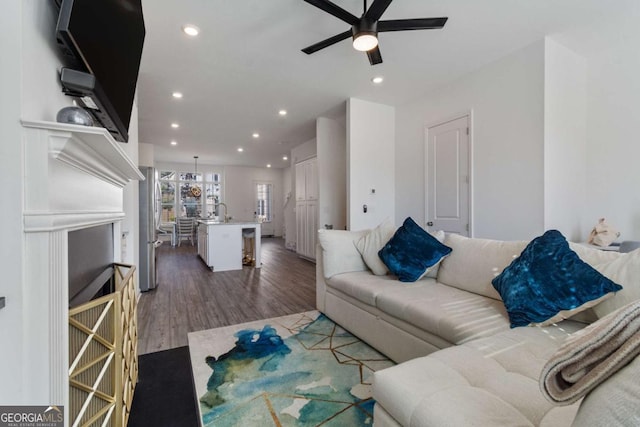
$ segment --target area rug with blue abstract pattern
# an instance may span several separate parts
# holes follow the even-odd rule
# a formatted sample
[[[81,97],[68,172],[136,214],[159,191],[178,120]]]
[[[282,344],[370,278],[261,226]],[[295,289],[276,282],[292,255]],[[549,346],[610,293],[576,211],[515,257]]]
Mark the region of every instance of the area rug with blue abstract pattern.
[[[199,400],[200,420],[203,427],[268,426],[372,426],[374,401],[371,396],[371,376],[373,372],[394,365],[391,361],[349,333],[317,311],[304,313],[198,332],[189,333],[189,347],[196,391]]]

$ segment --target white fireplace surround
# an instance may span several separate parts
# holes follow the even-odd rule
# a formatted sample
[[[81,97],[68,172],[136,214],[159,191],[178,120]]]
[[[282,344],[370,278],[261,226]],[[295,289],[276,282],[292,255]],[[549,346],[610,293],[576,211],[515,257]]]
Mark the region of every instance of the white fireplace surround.
[[[118,259],[120,252],[120,222],[125,216],[123,208],[123,189],[130,181],[145,179],[137,167],[105,129],[49,122],[23,120],[24,191],[22,204],[24,234],[24,307],[28,307],[30,314],[24,317],[25,353],[28,359],[26,377],[26,384],[31,401],[65,406],[66,413],[69,401],[68,320],[68,232],[97,225],[113,223],[114,260]]]

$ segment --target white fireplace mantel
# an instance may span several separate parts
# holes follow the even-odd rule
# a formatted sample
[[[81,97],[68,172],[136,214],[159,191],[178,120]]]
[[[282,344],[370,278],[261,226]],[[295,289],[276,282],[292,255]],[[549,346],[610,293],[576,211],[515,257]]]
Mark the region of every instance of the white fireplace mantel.
[[[48,138],[48,151],[51,156],[59,160],[120,187],[124,187],[130,180],[140,180],[145,178],[133,162],[105,128],[100,128],[53,122],[22,120],[23,127],[28,128],[44,130]]]
[[[132,180],[141,180],[145,178],[122,148],[104,128],[90,127],[61,123],[23,120],[24,134],[25,187],[24,224],[26,232],[82,227],[120,220],[124,215],[123,210],[122,189]]]
[[[66,412],[69,402],[68,317],[68,233],[73,230],[109,223],[113,223],[114,241],[114,259],[119,250],[120,223],[124,217],[124,187],[131,182],[144,179],[137,167],[106,129],[50,122],[22,120],[23,132],[23,197],[24,263],[23,304],[25,312],[23,328],[24,352],[28,358],[29,370],[25,372],[25,385],[34,403],[64,405]]]

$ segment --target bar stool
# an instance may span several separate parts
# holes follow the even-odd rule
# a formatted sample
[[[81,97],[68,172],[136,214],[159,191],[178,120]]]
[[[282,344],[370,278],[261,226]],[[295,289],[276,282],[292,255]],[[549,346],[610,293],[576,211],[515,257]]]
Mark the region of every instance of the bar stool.
[[[190,217],[178,217],[177,220],[177,243],[179,247],[182,240],[186,238],[190,240],[193,247],[194,241],[195,222],[194,218]]]
[[[243,245],[243,253],[242,264],[248,266],[254,266],[255,264],[254,252],[255,244],[255,229],[251,228],[242,229]]]

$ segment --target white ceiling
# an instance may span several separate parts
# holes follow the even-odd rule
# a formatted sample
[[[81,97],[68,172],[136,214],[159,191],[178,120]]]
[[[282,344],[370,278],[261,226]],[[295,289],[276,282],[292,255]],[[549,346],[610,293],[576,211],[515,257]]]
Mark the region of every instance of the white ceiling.
[[[154,144],[156,161],[192,162],[195,154],[200,162],[209,164],[286,167],[289,163],[281,159],[295,146],[315,136],[315,119],[352,97],[393,105],[400,105],[543,37],[581,28],[597,28],[600,21],[624,10],[613,5],[633,4],[627,0],[394,0],[381,19],[395,19],[448,16],[449,20],[443,30],[414,31],[383,33],[379,36],[383,63],[370,67],[366,54],[355,51],[348,39],[309,56],[299,50],[348,29],[348,25],[300,0],[143,0],[146,36],[139,81],[139,141]],[[362,13],[362,0],[335,0],[336,4],[358,16]],[[189,22],[202,30],[197,38],[188,38],[180,28]],[[386,79],[381,86],[372,86],[370,79],[378,74]],[[183,92],[184,98],[176,101],[171,95],[175,91]],[[289,112],[284,118],[277,114],[282,107]],[[171,129],[170,122],[179,122],[180,129]],[[260,139],[252,139],[252,132],[259,132]],[[174,148],[170,144],[172,138],[179,143]],[[237,153],[238,147],[244,147],[244,153]]]

